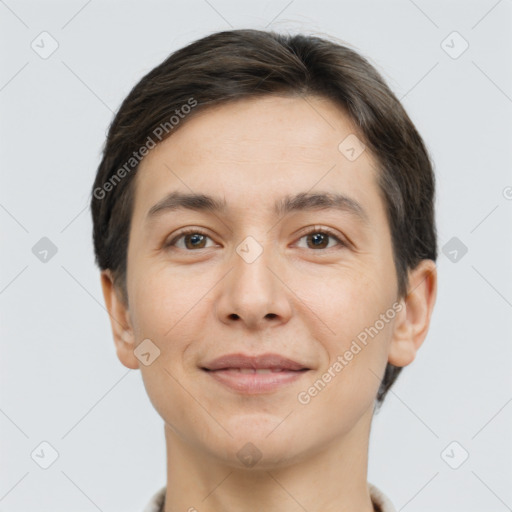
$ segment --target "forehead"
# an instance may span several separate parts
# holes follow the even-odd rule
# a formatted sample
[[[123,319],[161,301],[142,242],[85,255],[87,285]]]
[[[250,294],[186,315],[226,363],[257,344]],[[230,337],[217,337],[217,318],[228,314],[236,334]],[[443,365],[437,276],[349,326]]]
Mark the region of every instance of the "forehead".
[[[347,144],[354,146],[357,153],[363,148],[353,123],[343,110],[329,100],[313,96],[299,97],[267,96],[240,100],[205,108],[197,112],[170,136],[151,150],[141,163],[136,175],[136,191],[135,212],[143,213],[170,191],[205,192],[228,198],[230,204],[243,208],[250,198],[262,200],[272,195],[272,205],[279,194],[331,189],[342,191],[350,191],[362,200],[372,201],[371,195],[377,193],[375,177],[376,165],[369,151],[365,150],[355,159],[346,157]]]

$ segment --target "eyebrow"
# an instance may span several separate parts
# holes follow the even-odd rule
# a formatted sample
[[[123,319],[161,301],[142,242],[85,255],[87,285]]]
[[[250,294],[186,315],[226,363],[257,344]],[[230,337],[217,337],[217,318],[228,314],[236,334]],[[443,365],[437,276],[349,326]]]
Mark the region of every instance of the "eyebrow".
[[[357,201],[345,195],[338,193],[320,192],[314,193],[303,192],[293,195],[288,195],[276,201],[274,205],[274,215],[283,216],[289,213],[299,211],[324,210],[331,209],[351,214],[366,224],[369,224],[369,218],[367,213]],[[226,213],[228,206],[225,199],[198,193],[187,193],[172,191],[149,209],[146,220],[148,221],[166,212],[182,209],[197,211],[205,211],[215,213]]]

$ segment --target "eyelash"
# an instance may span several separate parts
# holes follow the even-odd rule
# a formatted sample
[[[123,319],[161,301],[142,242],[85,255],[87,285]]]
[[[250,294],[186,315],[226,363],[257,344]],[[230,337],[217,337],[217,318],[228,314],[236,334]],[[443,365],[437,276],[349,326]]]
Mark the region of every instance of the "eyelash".
[[[341,248],[345,247],[348,245],[343,241],[332,231],[326,228],[314,227],[314,228],[305,233],[300,236],[299,240],[309,235],[316,234],[322,234],[327,235],[338,243],[337,245]],[[205,236],[211,238],[209,235],[200,229],[194,228],[189,228],[184,230],[179,233],[169,242],[164,245],[164,248],[172,248],[176,243],[179,240],[187,235],[193,234],[197,234]],[[332,247],[328,248],[322,248],[319,250],[326,250],[333,249],[336,247]],[[183,249],[188,252],[195,252],[195,250]],[[318,251],[318,249],[310,249],[314,251]],[[202,249],[206,249],[204,248],[200,248],[196,250]]]

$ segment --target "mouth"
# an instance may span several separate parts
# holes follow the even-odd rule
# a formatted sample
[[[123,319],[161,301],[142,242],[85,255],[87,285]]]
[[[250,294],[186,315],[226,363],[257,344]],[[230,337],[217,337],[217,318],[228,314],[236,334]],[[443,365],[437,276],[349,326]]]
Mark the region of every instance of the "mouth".
[[[277,354],[265,354],[258,356],[248,356],[241,354],[231,354],[211,361],[201,368],[204,372],[218,383],[238,393],[251,394],[260,394],[274,392],[302,378],[310,369],[300,363]]]
[[[309,369],[294,370],[278,369],[267,369],[228,368],[224,369],[214,370],[203,369],[207,375],[211,377],[216,382],[238,393],[249,394],[253,395],[257,394],[272,393],[299,380]]]
[[[216,370],[212,370],[203,368],[203,370],[211,372],[225,372],[229,371],[234,372],[238,372],[244,374],[264,374],[284,372],[297,372],[306,371],[309,369],[305,368],[298,370],[291,370],[283,368],[260,368],[254,369],[256,368],[225,368]]]

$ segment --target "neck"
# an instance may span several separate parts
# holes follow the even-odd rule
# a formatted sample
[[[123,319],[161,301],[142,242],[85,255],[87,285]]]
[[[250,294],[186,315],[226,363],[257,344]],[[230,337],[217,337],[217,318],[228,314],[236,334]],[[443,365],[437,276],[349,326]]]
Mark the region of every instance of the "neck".
[[[293,460],[282,461],[264,457],[252,468],[241,468],[235,463],[230,463],[212,452],[205,452],[204,447],[192,444],[166,424],[165,431],[167,450],[167,486],[165,504],[165,512],[187,511],[192,512],[216,512],[230,510],[241,512],[258,512],[262,510],[285,512],[295,512],[300,509],[310,512],[374,512],[367,484],[368,444],[373,408],[369,408],[355,427],[341,438],[334,438],[321,447],[316,446],[314,451],[294,454]]]

